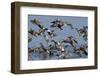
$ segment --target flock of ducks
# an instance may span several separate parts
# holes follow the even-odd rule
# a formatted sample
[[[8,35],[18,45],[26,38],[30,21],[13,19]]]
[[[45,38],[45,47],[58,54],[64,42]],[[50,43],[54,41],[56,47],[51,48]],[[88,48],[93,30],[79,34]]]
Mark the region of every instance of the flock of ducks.
[[[86,56],[88,55],[87,51],[88,47],[87,44],[83,45],[81,45],[81,46],[77,48],[78,43],[77,39],[76,39],[72,36],[66,36],[66,38],[60,41],[57,41],[52,39],[51,42],[54,44],[50,44],[47,49],[42,43],[40,43],[40,47],[33,48],[29,49],[31,48],[27,49],[30,51],[28,52],[34,52],[45,53],[44,56],[43,60],[44,59],[46,59],[46,56],[49,55],[49,56],[53,55],[53,50],[57,50],[56,52],[59,54],[55,55],[59,57],[60,58],[66,59],[64,58],[66,58],[68,54],[66,54],[66,51],[64,46],[62,45],[65,44],[70,44],[70,45],[73,49],[75,54],[79,55],[80,57],[82,56],[81,53],[82,51]],[[86,42],[87,42],[87,35],[88,27],[86,26],[81,27],[83,28],[77,29],[79,28],[74,28],[73,25],[67,22],[65,22],[61,20],[57,19],[51,22],[52,25],[50,25],[50,28],[56,28],[53,30],[51,30],[43,26],[39,20],[38,19],[34,19],[30,21],[32,24],[36,25],[39,29],[40,30],[36,31],[32,29],[31,28],[28,32],[29,35],[31,35],[31,37],[28,37],[28,42],[32,42],[31,41],[33,37],[43,36],[45,41],[46,41],[47,45],[48,45],[50,38],[52,38],[56,36],[56,32],[55,34],[56,29],[58,29],[63,30],[63,26],[67,26],[71,28],[71,29],[75,29],[79,35],[80,37],[81,35]]]
[[[60,29],[60,30],[64,30],[63,29],[62,27],[66,25],[67,26],[68,26],[72,29],[73,29],[73,25],[67,22],[66,22],[56,19],[55,21],[51,22],[53,24],[49,27],[54,27],[52,28],[56,27]]]

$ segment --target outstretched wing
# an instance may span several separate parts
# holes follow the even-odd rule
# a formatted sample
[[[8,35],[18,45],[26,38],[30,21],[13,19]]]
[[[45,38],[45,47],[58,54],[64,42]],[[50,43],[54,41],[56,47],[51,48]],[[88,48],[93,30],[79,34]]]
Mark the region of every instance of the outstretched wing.
[[[42,26],[40,21],[37,19],[33,19],[35,20],[31,20],[31,24],[32,23],[36,25],[40,28],[43,29],[43,26]]]
[[[74,29],[72,24],[68,23],[70,24],[66,24],[72,29]]]

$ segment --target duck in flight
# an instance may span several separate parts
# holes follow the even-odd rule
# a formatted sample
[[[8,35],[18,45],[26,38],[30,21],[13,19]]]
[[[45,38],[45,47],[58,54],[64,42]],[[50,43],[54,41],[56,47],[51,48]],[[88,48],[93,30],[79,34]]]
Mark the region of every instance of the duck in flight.
[[[40,32],[44,32],[45,30],[45,28],[42,24],[41,26],[41,22],[37,19],[33,19],[35,20],[31,20],[31,23],[36,25],[40,28],[39,31]]]
[[[37,37],[37,34],[39,34],[32,29],[31,29],[27,32],[30,34],[36,37]]]
[[[33,20],[31,20],[32,23],[36,25],[40,28],[39,31],[38,35],[39,34],[44,34],[44,33],[46,30],[49,36],[55,35],[53,34],[54,30],[52,30],[52,31],[47,28],[46,28],[43,26],[42,26],[40,21],[36,19]]]
[[[73,29],[73,25],[67,22],[65,22],[61,20],[55,19],[57,20],[50,22],[52,23],[51,27],[57,27],[61,30],[63,30],[63,28],[61,28],[65,25],[68,26],[72,29]]]
[[[64,27],[64,22],[60,20],[57,19],[57,20],[50,22],[53,24],[49,27],[56,27],[60,29],[60,30],[64,30],[62,28],[63,25]]]
[[[45,48],[43,44],[41,43],[40,42],[41,47],[45,52],[49,53],[49,50]]]
[[[64,47],[61,45],[61,43],[54,40],[51,40],[51,42],[54,42],[55,48],[59,51],[65,51]]]
[[[81,56],[81,52],[82,52],[86,55],[88,55],[87,50],[86,52],[87,46],[88,45],[82,45],[78,48],[74,48],[75,52],[76,53],[80,56]]]
[[[65,22],[66,26],[68,26],[72,29],[74,29],[73,25],[71,23]]]
[[[82,26],[84,27],[80,29],[76,28],[76,30],[79,34],[79,36],[82,35],[82,36],[87,35],[87,31],[88,27],[86,26]]]
[[[87,34],[88,27],[86,26],[82,26],[84,27],[80,29],[76,28],[77,33],[78,31],[79,36],[82,36],[83,37],[85,41],[87,41],[87,37],[88,33]]]
[[[50,30],[47,28],[45,28],[45,30],[50,37],[53,37],[57,35],[53,32],[56,30]]]
[[[61,43],[68,43],[73,47],[77,46],[75,45],[78,44],[77,40],[72,37],[74,36],[70,36],[65,39],[61,41],[63,42]]]
[[[35,18],[36,19],[31,20],[31,23],[36,25],[40,28],[43,29],[43,26],[42,26],[40,21],[39,20]]]

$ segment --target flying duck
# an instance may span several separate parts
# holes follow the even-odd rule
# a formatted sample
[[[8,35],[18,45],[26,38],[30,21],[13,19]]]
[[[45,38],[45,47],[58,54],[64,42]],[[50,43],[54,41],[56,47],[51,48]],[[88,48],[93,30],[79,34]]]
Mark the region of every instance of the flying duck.
[[[50,37],[53,37],[57,35],[53,32],[56,30],[50,30],[47,28],[45,28],[45,30]]]
[[[40,42],[41,48],[45,51],[43,52],[49,53],[49,50],[45,48],[43,44],[41,43]]]
[[[74,29],[72,24],[71,23],[65,22],[66,26],[68,26],[72,29]]]
[[[82,26],[84,27],[78,30],[78,28],[76,28],[77,33],[78,31],[79,37],[80,35],[85,36],[83,35],[87,36],[87,26]]]
[[[78,48],[74,48],[75,52],[81,56],[81,53],[79,52],[82,52],[86,55],[88,55],[87,50],[86,52],[87,46],[88,45],[82,45]]]
[[[35,20],[31,20],[31,24],[32,23],[36,25],[41,29],[45,29],[44,26],[42,26],[40,21],[37,19],[33,19]]]
[[[41,35],[41,33],[39,32],[37,32],[31,29],[31,30],[28,31],[28,33],[30,33],[32,35],[36,37],[39,35]]]
[[[53,24],[49,27],[58,27],[61,31],[62,29],[63,31],[62,26],[64,26],[64,22],[60,20],[57,19],[57,20],[50,22]]]
[[[54,40],[51,40],[51,42],[54,42],[55,48],[59,51],[65,51],[64,47],[61,45],[61,43]]]
[[[73,47],[77,46],[75,45],[78,44],[77,40],[75,39],[71,36],[67,37],[66,39],[62,40],[62,43],[68,43]]]

